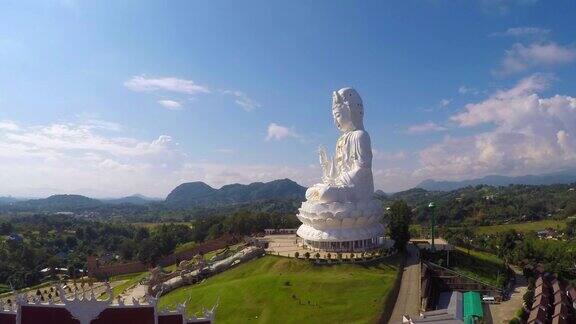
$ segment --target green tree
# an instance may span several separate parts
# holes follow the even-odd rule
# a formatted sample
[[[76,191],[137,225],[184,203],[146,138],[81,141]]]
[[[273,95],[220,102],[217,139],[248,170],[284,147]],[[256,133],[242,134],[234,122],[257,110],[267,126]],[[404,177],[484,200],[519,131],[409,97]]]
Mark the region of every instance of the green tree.
[[[568,221],[566,227],[566,235],[570,238],[576,238],[576,219],[572,219]]]
[[[399,200],[393,203],[390,207],[388,214],[389,220],[389,236],[395,241],[394,245],[397,250],[401,251],[405,251],[406,245],[409,241],[410,237],[409,227],[412,214],[411,210],[405,201]]]

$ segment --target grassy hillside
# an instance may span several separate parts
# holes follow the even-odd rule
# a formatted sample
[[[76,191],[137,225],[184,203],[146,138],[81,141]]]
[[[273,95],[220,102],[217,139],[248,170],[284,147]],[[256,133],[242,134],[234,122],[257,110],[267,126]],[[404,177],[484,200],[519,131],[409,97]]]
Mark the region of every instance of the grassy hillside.
[[[270,256],[266,256],[213,277],[200,284],[178,289],[161,298],[159,306],[172,308],[190,298],[188,309],[190,313],[198,312],[202,306],[211,307],[219,297],[220,301],[216,318],[218,323],[242,323],[246,322],[269,323],[310,323],[313,318],[313,323],[369,323],[377,321],[388,293],[391,289],[398,270],[397,261],[370,266],[353,265],[315,266],[308,261]]]
[[[503,261],[495,255],[477,250],[470,250],[460,247],[456,247],[456,251],[451,254],[451,268],[468,276],[499,287],[506,281],[506,268]]]

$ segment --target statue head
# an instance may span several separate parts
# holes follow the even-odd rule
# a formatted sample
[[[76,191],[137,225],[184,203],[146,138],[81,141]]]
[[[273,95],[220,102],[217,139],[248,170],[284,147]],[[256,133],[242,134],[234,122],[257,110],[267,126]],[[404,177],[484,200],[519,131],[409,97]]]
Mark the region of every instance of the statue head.
[[[332,110],[335,123],[338,129],[342,132],[347,132],[357,130],[364,130],[363,119],[364,112],[362,100],[356,90],[350,87],[346,87],[334,92],[333,93],[333,101]]]

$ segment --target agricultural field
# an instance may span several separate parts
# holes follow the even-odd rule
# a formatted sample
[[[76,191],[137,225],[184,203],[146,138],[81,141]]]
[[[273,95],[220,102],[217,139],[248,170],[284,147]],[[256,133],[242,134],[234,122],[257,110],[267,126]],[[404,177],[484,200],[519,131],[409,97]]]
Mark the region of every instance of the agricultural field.
[[[508,224],[485,226],[480,226],[476,228],[477,234],[493,234],[507,231],[513,229],[519,232],[525,232],[537,231],[542,230],[547,228],[560,229],[564,229],[566,226],[566,220],[541,220],[541,221],[518,223],[512,224]]]
[[[296,323],[308,321],[313,317],[316,323],[333,323],[337,322],[354,323],[376,322],[380,317],[385,301],[396,296],[389,296],[399,269],[397,260],[373,265],[360,265],[348,264],[328,266],[317,266],[308,261],[272,256],[265,256],[210,278],[199,284],[178,289],[162,297],[159,303],[160,308],[175,308],[177,304],[190,300],[187,311],[191,314],[199,312],[202,306],[210,307],[220,300],[216,318],[219,323],[255,322],[262,323]]]

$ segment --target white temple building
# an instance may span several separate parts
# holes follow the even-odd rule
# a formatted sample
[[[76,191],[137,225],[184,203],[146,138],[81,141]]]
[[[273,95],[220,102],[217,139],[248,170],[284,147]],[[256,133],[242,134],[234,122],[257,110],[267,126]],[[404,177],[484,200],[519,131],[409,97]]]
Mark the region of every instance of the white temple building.
[[[344,88],[333,93],[333,100],[332,111],[335,123],[341,134],[337,141],[334,158],[330,159],[325,149],[321,148],[319,154],[321,166],[323,170],[322,182],[309,188],[306,193],[306,201],[302,203],[297,216],[302,223],[297,232],[298,236],[303,239],[304,244],[312,248],[330,251],[361,251],[375,248],[381,244],[385,226],[381,223],[383,212],[381,202],[374,198],[374,189],[372,169],[372,154],[370,137],[363,125],[364,109],[362,100],[357,91],[351,88]]]

